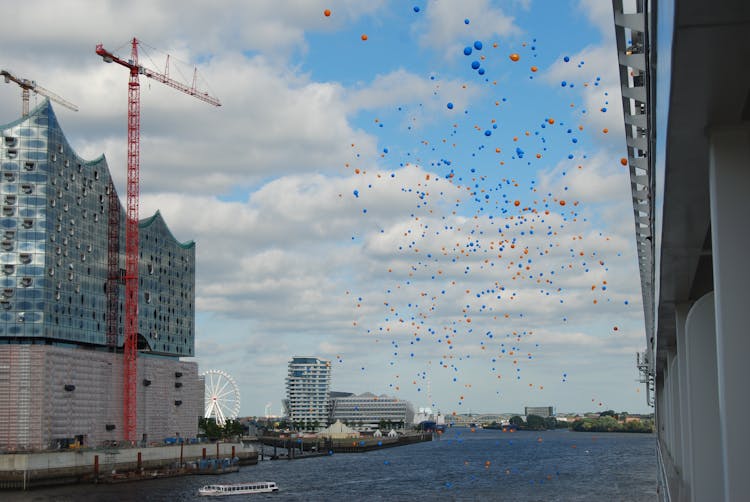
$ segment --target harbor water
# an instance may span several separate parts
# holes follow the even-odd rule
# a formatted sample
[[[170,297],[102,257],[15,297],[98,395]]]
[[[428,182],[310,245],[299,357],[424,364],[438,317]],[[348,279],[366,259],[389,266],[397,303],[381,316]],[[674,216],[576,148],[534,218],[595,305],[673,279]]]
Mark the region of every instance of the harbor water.
[[[10,501],[178,501],[207,500],[196,493],[203,484],[251,481],[275,481],[281,489],[278,493],[229,497],[223,500],[325,501],[407,501],[424,499],[468,501],[588,501],[592,500],[637,501],[656,499],[656,471],[655,436],[651,434],[601,433],[582,433],[563,430],[539,432],[508,432],[454,428],[447,431],[435,441],[357,454],[338,454],[307,459],[264,461],[255,466],[243,467],[240,472],[218,476],[194,476],[112,485],[78,485],[39,489],[27,492],[3,492],[2,499]]]

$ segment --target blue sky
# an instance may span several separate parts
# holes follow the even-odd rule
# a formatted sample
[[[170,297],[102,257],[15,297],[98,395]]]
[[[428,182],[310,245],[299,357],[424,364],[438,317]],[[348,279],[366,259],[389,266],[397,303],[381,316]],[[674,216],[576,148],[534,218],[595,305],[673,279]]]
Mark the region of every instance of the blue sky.
[[[634,353],[644,345],[628,173],[619,160],[625,154],[610,3],[593,0],[547,1],[374,1],[224,2],[206,15],[198,2],[157,1],[126,7],[103,1],[96,10],[79,1],[62,8],[52,1],[38,0],[0,21],[4,54],[0,66],[33,79],[81,107],[77,114],[56,107],[62,127],[79,154],[88,159],[104,153],[124,193],[126,74],[94,56],[96,42],[115,50],[134,36],[185,61],[200,62],[200,73],[224,105],[215,109],[154,82],[142,81],[142,218],[160,209],[177,239],[197,241],[196,358],[202,370],[221,369],[233,375],[242,389],[242,414],[262,414],[267,402],[277,414],[283,397],[287,362],[293,355],[314,355],[332,359],[334,390],[385,393],[448,413],[521,411],[525,405],[553,405],[560,411],[619,410],[648,411],[637,378]],[[19,107],[16,88],[0,88],[0,123],[16,119]],[[486,73],[471,69],[475,60]]]

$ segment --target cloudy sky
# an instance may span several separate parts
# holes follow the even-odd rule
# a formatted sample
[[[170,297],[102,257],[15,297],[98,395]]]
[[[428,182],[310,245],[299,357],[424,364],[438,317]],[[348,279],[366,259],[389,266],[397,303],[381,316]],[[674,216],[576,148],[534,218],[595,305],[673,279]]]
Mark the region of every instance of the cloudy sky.
[[[448,413],[521,411],[525,405],[554,405],[559,411],[620,410],[648,412],[643,391],[636,382],[635,352],[644,348],[643,323],[627,169],[619,161],[625,155],[610,2],[597,0],[412,0],[356,0],[82,1],[29,0],[5,5],[0,23],[0,67],[35,81],[79,106],[77,113],[55,105],[63,130],[80,156],[90,159],[105,154],[121,195],[124,191],[128,72],[95,56],[96,43],[127,58],[132,37],[141,39],[140,63],[163,73],[170,53],[170,76],[189,83],[197,64],[199,87],[222,100],[218,109],[142,76],[141,217],[160,209],[177,239],[197,242],[196,349],[200,370],[221,369],[233,375],[242,390],[242,414],[280,413],[287,362],[293,355],[314,355],[332,360],[334,390],[394,395]],[[20,116],[19,88],[5,84],[0,87],[0,124]]]

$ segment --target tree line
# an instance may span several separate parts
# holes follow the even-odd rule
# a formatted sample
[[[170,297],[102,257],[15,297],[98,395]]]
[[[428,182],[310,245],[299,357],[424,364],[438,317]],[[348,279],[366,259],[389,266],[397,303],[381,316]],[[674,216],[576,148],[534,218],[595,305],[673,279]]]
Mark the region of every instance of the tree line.
[[[554,417],[543,417],[536,415],[528,415],[525,421],[522,416],[516,415],[510,418],[509,422],[511,426],[519,430],[530,430],[537,431],[561,428],[569,428],[574,431],[585,432],[622,432],[651,433],[655,430],[653,420],[649,419],[627,421],[628,412],[616,413],[612,410],[605,410],[596,418],[583,418],[570,422],[559,421]],[[501,424],[494,422],[485,428],[500,428]]]

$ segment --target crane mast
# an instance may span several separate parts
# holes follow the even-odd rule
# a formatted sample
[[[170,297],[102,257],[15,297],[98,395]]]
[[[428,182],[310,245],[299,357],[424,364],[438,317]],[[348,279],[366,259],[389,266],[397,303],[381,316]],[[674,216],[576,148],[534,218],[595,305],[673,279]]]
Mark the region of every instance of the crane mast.
[[[79,111],[77,106],[54,93],[37,84],[35,81],[18,77],[6,70],[0,70],[0,76],[4,77],[6,83],[14,82],[22,88],[22,117],[28,116],[29,112],[29,104],[30,90],[36,93],[46,97],[74,111]]]
[[[140,65],[138,61],[138,40],[134,37],[131,42],[131,53],[129,61],[122,59],[108,51],[100,43],[96,47],[96,53],[109,63],[115,62],[129,69],[128,98],[128,113],[126,235],[125,306],[123,362],[123,424],[125,441],[135,441],[137,430],[137,358],[139,230],[138,226],[140,153],[140,92],[139,75],[141,74],[215,106],[220,106],[219,100],[195,88],[195,78],[191,87],[185,85],[163,74]],[[119,220],[110,217],[110,225],[119,224]],[[109,263],[110,275],[116,268],[116,264]],[[110,229],[110,240],[115,238],[116,233]],[[113,318],[116,314],[110,307],[109,317]],[[109,261],[118,258],[110,252]],[[114,278],[110,278],[109,284],[114,285]],[[110,249],[114,248],[114,243],[110,242]],[[113,335],[108,333],[110,340]]]

